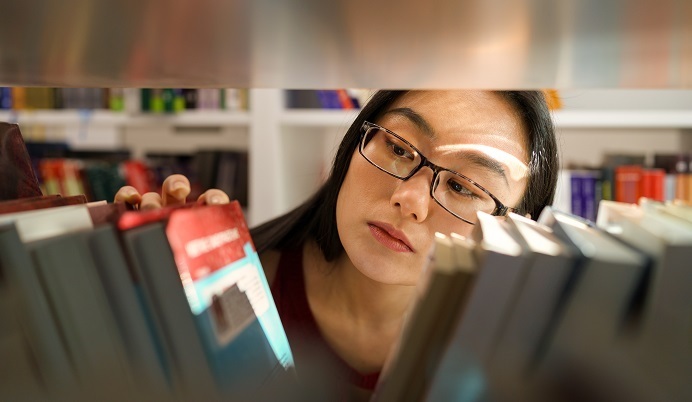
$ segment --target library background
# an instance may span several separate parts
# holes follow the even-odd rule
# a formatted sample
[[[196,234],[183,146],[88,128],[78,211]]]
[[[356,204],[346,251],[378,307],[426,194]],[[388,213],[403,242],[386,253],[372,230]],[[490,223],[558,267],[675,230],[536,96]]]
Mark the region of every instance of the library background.
[[[559,21],[574,23],[558,40],[541,31],[538,39],[521,30],[511,33],[487,20],[467,29],[424,25],[413,31],[450,46],[445,34],[469,37],[498,32],[516,39],[476,53],[469,50],[468,70],[454,71],[457,58],[441,51],[438,67],[417,71],[416,64],[444,48],[412,42],[412,54],[394,58],[406,73],[388,74],[394,64],[379,57],[363,65],[343,60],[351,54],[374,56],[376,48],[391,47],[396,26],[385,24],[383,38],[358,53],[360,34],[348,29],[354,7],[335,10],[322,5],[310,19],[280,4],[266,20],[254,18],[254,29],[223,13],[248,12],[212,4],[155,15],[148,7],[120,11],[113,19],[174,23],[192,11],[199,29],[206,21],[219,31],[202,29],[201,39],[157,35],[151,25],[140,29],[147,40],[161,40],[162,52],[86,22],[90,17],[105,23],[110,8],[93,8],[71,18],[84,24],[58,37],[68,40],[68,62],[53,68],[48,36],[60,29],[49,23],[41,35],[18,29],[28,49],[9,42],[11,28],[0,27],[0,86],[0,121],[18,126],[0,126],[0,160],[18,160],[16,137],[39,186],[31,196],[0,201],[0,400],[319,400],[330,392],[294,383],[291,349],[248,230],[302,204],[323,184],[343,135],[377,87],[415,88],[540,88],[547,96],[557,135],[561,164],[555,201],[535,223],[514,215],[500,222],[481,217],[472,239],[441,237],[436,240],[435,263],[373,393],[340,392],[341,400],[411,401],[692,400],[692,184],[692,52],[689,48],[691,17],[671,18],[692,9],[681,0],[654,12],[649,23],[643,4],[627,12],[566,2]],[[112,202],[118,189],[127,184],[141,192],[160,191],[164,178],[178,172],[191,179],[191,201],[210,188],[220,188],[235,202],[223,207],[180,208],[160,213],[128,210]],[[117,45],[112,52],[132,58],[134,67],[102,67],[93,48],[98,40]],[[48,11],[0,3],[22,23],[32,18],[47,22]],[[253,36],[254,55],[233,40],[228,50],[220,36],[238,31]],[[325,21],[335,22],[336,34],[302,47],[307,31],[325,32]],[[189,71],[219,62],[217,79]],[[522,28],[542,21],[530,12],[518,16]],[[0,186],[16,185],[4,163]],[[414,19],[418,8],[405,6],[398,17]],[[309,71],[330,70],[334,74],[304,73],[317,54],[322,58]],[[632,22],[605,29],[610,17]],[[239,54],[252,58],[238,67],[231,59]],[[516,67],[553,74],[520,75]],[[510,0],[509,12],[531,8]],[[76,39],[91,32],[95,42],[85,44]],[[181,63],[180,68],[162,69],[163,62]],[[467,10],[447,3],[452,14]],[[194,60],[180,59],[188,51]]]

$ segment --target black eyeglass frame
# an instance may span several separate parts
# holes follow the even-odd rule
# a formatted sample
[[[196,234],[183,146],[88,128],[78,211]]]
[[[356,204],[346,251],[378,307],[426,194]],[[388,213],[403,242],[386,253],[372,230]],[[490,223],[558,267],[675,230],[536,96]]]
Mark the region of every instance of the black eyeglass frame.
[[[446,171],[451,173],[470,183],[488,195],[495,203],[495,209],[489,214],[495,216],[503,216],[510,212],[518,213],[518,209],[506,206],[496,197],[489,191],[473,180],[455,171],[437,165],[431,162],[411,143],[399,135],[388,129],[368,121],[364,121],[361,130],[361,136],[359,142],[359,153],[371,164],[385,173],[400,180],[405,181],[409,179],[424,167],[429,167],[433,172],[430,188],[430,195],[433,200],[445,210],[457,218],[474,226],[474,223],[462,217],[445,207],[434,195],[435,190],[439,184],[439,172]],[[400,176],[392,173],[377,165],[365,155],[364,151],[366,134],[373,129],[377,129],[382,130],[395,137],[416,151],[421,158],[419,165],[415,168],[406,176]]]

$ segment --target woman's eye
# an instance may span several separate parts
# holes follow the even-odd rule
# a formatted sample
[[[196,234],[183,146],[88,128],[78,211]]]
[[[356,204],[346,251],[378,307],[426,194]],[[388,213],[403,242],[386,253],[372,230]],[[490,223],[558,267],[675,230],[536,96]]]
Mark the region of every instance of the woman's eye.
[[[452,191],[457,194],[470,197],[477,197],[468,187],[464,185],[457,181],[451,180],[449,180],[447,184],[451,191]]]
[[[391,152],[397,156],[406,158],[410,159],[414,159],[414,156],[406,149],[394,143],[390,142],[389,141],[388,146],[391,150]]]

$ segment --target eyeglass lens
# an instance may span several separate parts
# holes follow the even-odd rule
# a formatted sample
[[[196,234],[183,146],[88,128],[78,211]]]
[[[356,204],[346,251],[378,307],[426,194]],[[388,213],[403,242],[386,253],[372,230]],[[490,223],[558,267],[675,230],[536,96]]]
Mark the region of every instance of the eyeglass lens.
[[[374,127],[368,127],[363,139],[361,150],[364,157],[371,163],[382,170],[400,179],[405,179],[420,166],[423,158],[421,154],[400,138],[384,130]],[[484,191],[467,179],[448,170],[440,170],[433,184],[433,198],[442,206],[456,216],[471,222],[476,222],[476,211],[482,211],[488,213],[494,212],[496,205],[494,200]]]

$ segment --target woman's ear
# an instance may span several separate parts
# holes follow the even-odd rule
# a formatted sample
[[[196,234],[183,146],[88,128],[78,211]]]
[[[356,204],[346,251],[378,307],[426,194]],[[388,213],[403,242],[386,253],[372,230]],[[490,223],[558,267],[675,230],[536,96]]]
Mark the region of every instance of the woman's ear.
[[[531,215],[532,214],[528,213],[523,216],[529,219],[531,219]]]

